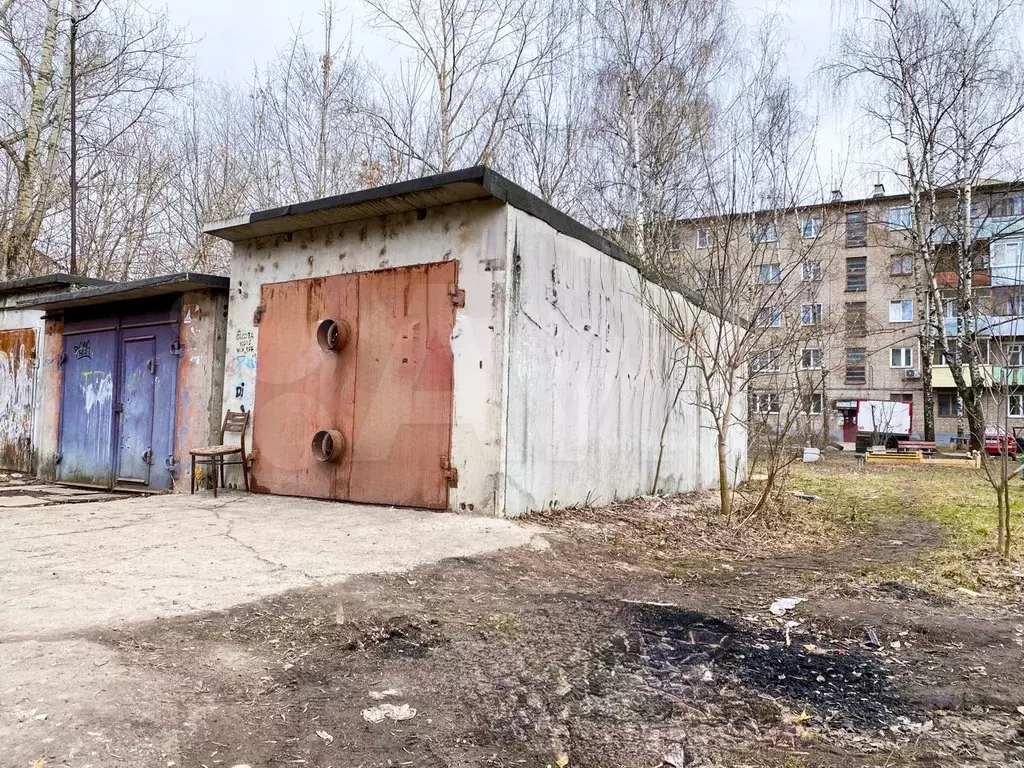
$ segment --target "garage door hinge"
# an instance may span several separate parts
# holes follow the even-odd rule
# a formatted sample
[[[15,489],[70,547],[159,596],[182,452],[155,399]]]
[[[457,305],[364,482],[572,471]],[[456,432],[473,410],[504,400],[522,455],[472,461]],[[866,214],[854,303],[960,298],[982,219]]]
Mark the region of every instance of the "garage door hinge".
[[[59,452],[55,454],[54,458],[54,462],[55,464],[59,464],[61,463],[63,458],[63,453]]]
[[[176,341],[171,343],[170,348],[170,353],[172,356],[181,357],[184,355],[184,347],[181,343]]]
[[[465,290],[459,288],[455,283],[448,285],[448,294],[453,305],[458,308],[465,307]]]
[[[67,358],[66,353],[62,352],[57,356],[57,363],[58,367],[63,367],[66,362]]]
[[[450,460],[446,457],[442,457],[441,462],[441,466],[445,478],[450,488],[458,488],[458,471],[455,467],[451,465]]]
[[[266,310],[265,304],[259,304],[256,308],[253,315],[253,324],[258,326]]]
[[[177,477],[179,472],[179,463],[174,455],[170,455],[165,460],[165,468],[173,477]]]

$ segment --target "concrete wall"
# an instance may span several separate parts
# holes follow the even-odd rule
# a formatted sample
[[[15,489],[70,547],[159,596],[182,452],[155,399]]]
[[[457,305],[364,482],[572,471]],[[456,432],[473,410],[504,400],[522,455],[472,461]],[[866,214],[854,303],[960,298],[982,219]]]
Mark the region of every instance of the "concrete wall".
[[[220,437],[227,322],[228,295],[219,291],[193,291],[182,295],[180,334],[180,342],[184,349],[178,370],[175,447],[175,454],[179,463],[179,471],[174,484],[175,490],[187,492],[190,488],[190,449],[219,443]]]
[[[630,267],[516,209],[509,207],[508,249],[511,272],[508,306],[507,470],[505,514],[518,515],[534,509],[591,502],[600,504],[651,492],[659,455],[661,430],[667,419],[658,492],[675,493],[717,486],[717,451],[707,412],[697,406],[698,390],[689,381],[674,406],[680,371],[671,366],[678,344],[638,298],[638,272]],[[746,469],[746,434],[739,425],[730,437],[730,466],[739,466],[742,479]],[[738,402],[737,414],[746,407]]]
[[[252,322],[263,284],[453,260],[459,261],[459,283],[466,293],[466,306],[458,311],[452,339],[455,388],[452,439],[452,462],[459,474],[459,485],[450,492],[450,508],[496,515],[504,508],[504,457],[501,433],[503,423],[504,351],[506,220],[503,203],[487,200],[427,209],[422,220],[415,212],[318,228],[234,243],[225,368],[223,410],[253,410],[260,327]],[[228,483],[242,483],[237,470]]]
[[[36,401],[37,424],[36,428],[37,473],[40,478],[51,481],[56,480],[56,457],[59,445],[60,405],[62,381],[62,371],[59,361],[63,348],[63,317],[46,319],[42,338],[39,359],[38,385]]]
[[[36,468],[40,466],[39,460],[41,433],[41,414],[39,406],[40,398],[40,362],[44,333],[43,312],[37,310],[19,309],[12,308],[17,303],[43,295],[47,292],[27,290],[20,293],[0,297],[0,330],[9,330],[30,328],[36,330],[36,347],[32,352],[35,359],[31,368],[33,409],[32,420],[32,443],[33,463]]]

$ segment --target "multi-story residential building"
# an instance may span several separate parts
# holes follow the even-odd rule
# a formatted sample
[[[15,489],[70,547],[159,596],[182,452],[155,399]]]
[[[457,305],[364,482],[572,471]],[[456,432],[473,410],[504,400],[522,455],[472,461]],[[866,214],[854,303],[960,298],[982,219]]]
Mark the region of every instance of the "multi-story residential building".
[[[767,328],[762,349],[752,356],[748,386],[750,410],[770,417],[795,407],[807,432],[852,442],[856,432],[855,415],[857,399],[911,401],[913,430],[923,432],[923,392],[919,338],[923,314],[918,302],[909,233],[913,220],[907,195],[888,195],[880,184],[869,197],[846,201],[838,190],[827,203],[784,210],[764,210],[730,217],[732,230],[739,219],[745,232],[731,244],[749,269],[754,322]],[[1014,382],[1019,374],[1006,372],[1024,364],[1024,186],[991,181],[974,190],[972,212],[977,255],[974,280],[979,310],[978,326],[986,340],[983,363],[987,383]],[[934,357],[932,372],[937,442],[945,443],[968,432],[951,374],[940,354]],[[724,217],[707,217],[680,222],[677,258],[698,266],[713,250]],[[984,403],[988,423],[1024,427],[1024,390],[991,387]],[[786,283],[778,310],[757,303],[758,288],[777,288]],[[956,273],[940,271],[937,282],[950,295],[956,284]],[[796,325],[806,333],[793,334]]]

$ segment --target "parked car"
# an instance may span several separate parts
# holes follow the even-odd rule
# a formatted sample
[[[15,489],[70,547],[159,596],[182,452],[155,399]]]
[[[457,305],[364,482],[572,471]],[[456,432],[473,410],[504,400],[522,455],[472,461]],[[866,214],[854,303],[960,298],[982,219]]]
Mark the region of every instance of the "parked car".
[[[1015,459],[1020,451],[1019,440],[1015,435],[1009,433],[1001,427],[997,426],[986,427],[984,438],[986,454],[992,456],[997,456],[1004,453]]]

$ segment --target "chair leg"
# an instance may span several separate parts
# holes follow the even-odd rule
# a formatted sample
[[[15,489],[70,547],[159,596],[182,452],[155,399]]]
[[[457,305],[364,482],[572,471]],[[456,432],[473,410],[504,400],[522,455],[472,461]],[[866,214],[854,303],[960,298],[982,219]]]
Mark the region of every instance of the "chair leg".
[[[215,499],[217,498],[218,482],[218,461],[217,457],[213,457],[211,461],[211,471],[213,483],[213,494]]]
[[[190,489],[190,494],[194,495],[195,491],[195,482],[196,462],[196,458],[194,454],[191,457],[191,464]]]
[[[225,465],[224,458],[222,455],[220,458],[220,482],[222,488],[226,488],[225,475]]]
[[[249,492],[250,488],[249,483],[249,469],[246,457],[243,452],[242,457],[242,466],[244,485],[246,492]]]

